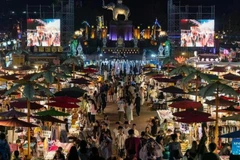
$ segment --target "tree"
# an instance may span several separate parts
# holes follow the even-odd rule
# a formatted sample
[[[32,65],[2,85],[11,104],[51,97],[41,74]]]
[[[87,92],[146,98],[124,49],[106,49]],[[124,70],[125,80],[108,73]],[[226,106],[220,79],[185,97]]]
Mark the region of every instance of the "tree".
[[[195,101],[197,101],[198,95],[198,89],[199,85],[198,81],[202,79],[208,82],[209,82],[211,81],[208,75],[204,73],[203,73],[199,70],[195,69],[194,71],[189,74],[183,79],[183,83],[187,84],[188,82],[194,79],[196,80],[195,84],[196,90]]]
[[[184,75],[188,75],[196,70],[195,69],[195,68],[191,66],[184,64],[180,66],[178,66],[170,72],[170,75],[181,75],[179,74]]]
[[[51,85],[55,82],[55,78],[57,79],[58,91],[60,91],[60,79],[67,79],[67,77],[65,73],[63,72],[59,72],[59,70],[58,66],[53,66],[48,69],[39,73],[37,73],[30,78],[31,82],[32,81],[36,80],[41,77],[44,78],[45,81],[47,85],[47,89],[50,90],[50,85]],[[50,99],[49,95],[46,96],[48,96],[48,104]]]
[[[11,94],[13,92],[22,88],[22,95],[26,98],[27,104],[27,119],[30,124],[30,102],[33,98],[35,94],[35,89],[40,89],[38,90],[43,91],[48,95],[52,95],[52,94],[48,89],[41,85],[33,81],[27,80],[19,80],[15,82],[16,84],[7,91],[3,96],[5,96]],[[28,156],[30,156],[30,128],[28,128]]]
[[[68,78],[67,74],[71,73],[63,66],[53,66],[51,67],[46,70],[39,73],[34,74],[30,79],[32,81],[33,81],[41,77],[44,78],[44,79],[47,84],[49,90],[50,85],[54,83],[55,81],[55,77],[58,81],[58,91],[60,91],[60,79],[66,79]],[[60,71],[62,70],[63,72]]]
[[[74,77],[75,79],[75,67],[78,66],[83,66],[84,64],[84,62],[82,58],[81,57],[71,56],[71,57],[64,61],[63,64],[64,65],[72,65],[73,78]]]
[[[199,91],[200,96],[202,96],[204,98],[208,96],[215,96],[216,114],[215,131],[214,137],[215,139],[215,143],[218,144],[218,134],[219,136],[218,122],[219,116],[218,118],[219,102],[219,94],[226,94],[230,95],[237,96],[237,94],[235,90],[231,87],[223,83],[218,80],[216,81],[211,83],[206,86]]]
[[[172,63],[172,65],[177,65],[178,62],[172,57],[167,57],[163,59],[163,66],[166,66],[167,68],[167,72],[169,75],[169,67]]]

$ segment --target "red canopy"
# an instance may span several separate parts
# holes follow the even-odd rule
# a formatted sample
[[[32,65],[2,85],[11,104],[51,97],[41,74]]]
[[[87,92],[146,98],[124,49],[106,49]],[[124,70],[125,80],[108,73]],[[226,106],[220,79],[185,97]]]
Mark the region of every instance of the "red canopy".
[[[198,116],[205,117],[209,117],[212,115],[208,113],[207,113],[194,110],[188,110],[184,111],[173,113],[174,116],[186,118],[189,117],[197,117],[195,116],[200,117]]]
[[[25,101],[17,101],[19,102],[14,102],[10,103],[11,106],[17,108],[21,109],[26,108],[27,108],[27,102]],[[34,102],[30,102],[30,109],[35,109],[33,110],[43,108],[44,106]]]
[[[219,97],[221,98],[228,101],[231,100],[235,100],[237,98],[232,97],[222,96]]]
[[[187,109],[200,108],[202,107],[202,104],[200,102],[188,101],[178,101],[180,102],[175,102],[169,105],[170,107],[183,109]]]
[[[240,81],[240,76],[230,73],[223,75],[223,78],[227,80],[234,81]]]
[[[95,73],[99,71],[91,68],[86,68],[82,70],[82,72],[87,73]]]
[[[68,108],[78,108],[79,106],[73,103],[61,102],[51,102],[53,103],[48,103],[45,105],[53,106],[53,107]]]
[[[58,104],[58,102],[69,103],[77,103],[81,101],[76,98],[74,98],[66,96],[57,96],[59,97],[54,97],[49,100],[54,101],[56,101]]]
[[[190,124],[193,123],[198,123],[207,122],[214,121],[216,120],[211,118],[198,116],[199,117],[195,116],[197,117],[191,117],[175,120],[178,122]]]

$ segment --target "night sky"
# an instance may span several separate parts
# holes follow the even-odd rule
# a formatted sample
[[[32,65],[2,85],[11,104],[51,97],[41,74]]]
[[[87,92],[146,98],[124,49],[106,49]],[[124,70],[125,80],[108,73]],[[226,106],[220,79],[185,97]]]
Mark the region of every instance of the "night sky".
[[[159,21],[163,28],[167,27],[167,0],[123,0],[123,3],[130,7],[131,15],[128,19],[132,20],[135,25],[152,25],[156,17]],[[78,22],[85,20],[89,21],[91,24],[95,23],[95,17],[98,15],[104,15],[105,19],[105,22],[109,22],[112,17],[111,11],[104,10],[101,6],[102,4],[102,0],[82,0],[83,8],[77,8],[75,14],[75,20],[76,28],[78,28],[81,23]],[[221,25],[216,26],[217,29],[222,29],[223,25],[221,24],[226,20],[225,16],[232,12],[240,10],[240,0],[185,0],[181,0],[181,5],[212,5],[216,5],[216,20],[220,22]],[[0,12],[3,18],[4,14],[6,19],[11,13],[11,11],[15,11],[17,13],[21,13],[26,10],[26,4],[34,5],[38,5],[40,4],[45,5],[49,5],[53,2],[62,1],[60,0],[38,0],[40,1],[34,0],[1,0]],[[14,18],[23,17],[25,15],[16,14]],[[116,0],[105,0],[106,3],[112,2],[110,1],[116,2]],[[80,0],[75,0],[75,5],[79,4]],[[89,14],[89,9],[92,11]],[[179,0],[175,2],[179,3]]]

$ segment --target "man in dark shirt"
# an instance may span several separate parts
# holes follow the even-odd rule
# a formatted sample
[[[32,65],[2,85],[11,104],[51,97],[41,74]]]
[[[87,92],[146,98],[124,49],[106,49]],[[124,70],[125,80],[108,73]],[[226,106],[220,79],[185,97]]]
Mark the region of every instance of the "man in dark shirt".
[[[215,143],[210,143],[209,146],[209,150],[210,152],[204,154],[202,159],[205,160],[221,160],[221,158],[216,154],[213,152],[216,150],[217,146]]]
[[[128,132],[129,136],[130,137],[126,139],[125,143],[125,147],[127,152],[127,156],[131,155],[131,151],[135,151],[137,159],[139,157],[140,143],[141,145],[140,139],[136,137],[134,137],[134,130],[132,129],[131,128]]]
[[[111,139],[112,139],[111,135],[111,131],[107,128],[108,126],[107,122],[106,124],[105,122],[102,126],[102,129],[100,135],[99,141],[100,143],[107,137]]]

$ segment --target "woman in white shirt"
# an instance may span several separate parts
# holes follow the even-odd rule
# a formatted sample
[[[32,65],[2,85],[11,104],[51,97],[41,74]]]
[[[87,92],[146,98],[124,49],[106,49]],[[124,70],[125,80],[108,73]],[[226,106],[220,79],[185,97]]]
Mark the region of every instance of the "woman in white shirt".
[[[129,124],[131,124],[131,121],[133,121],[133,111],[134,107],[133,102],[129,102],[127,103],[126,112],[126,117],[127,119]]]

